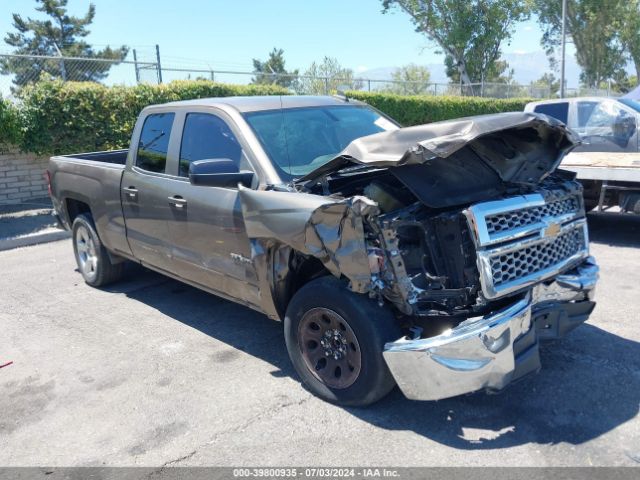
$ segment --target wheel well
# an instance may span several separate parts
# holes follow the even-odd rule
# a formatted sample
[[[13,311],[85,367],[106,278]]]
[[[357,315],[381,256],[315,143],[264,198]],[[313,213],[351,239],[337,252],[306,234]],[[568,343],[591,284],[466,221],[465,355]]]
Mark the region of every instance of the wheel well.
[[[312,280],[319,277],[331,274],[319,259],[292,251],[289,259],[288,272],[285,279],[276,282],[274,288],[274,295],[278,312],[283,319],[287,307],[291,299],[300,288]]]
[[[69,220],[69,224],[72,225],[76,217],[80,214],[87,213],[91,213],[90,206],[86,203],[75,199],[68,198],[66,201],[66,209]]]

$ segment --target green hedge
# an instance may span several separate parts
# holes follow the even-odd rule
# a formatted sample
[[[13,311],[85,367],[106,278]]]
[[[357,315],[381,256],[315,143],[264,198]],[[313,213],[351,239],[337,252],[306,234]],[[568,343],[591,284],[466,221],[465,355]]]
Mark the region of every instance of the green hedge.
[[[273,95],[288,94],[287,90],[280,87],[268,85],[228,85],[204,81],[177,81],[160,85],[140,85],[132,87],[120,86],[107,87],[96,83],[49,81],[26,87],[20,92],[20,120],[23,134],[19,144],[23,150],[41,154],[55,154],[123,148],[128,146],[132,130],[138,115],[145,106],[179,100],[240,95]]]
[[[21,135],[21,131],[18,111],[14,104],[4,99],[0,98],[0,148],[1,148],[11,145],[16,145],[20,143]]]
[[[429,96],[405,96],[393,94],[352,91],[346,93],[349,97],[363,101],[375,107],[406,126],[416,125],[476,115],[514,111],[523,111],[525,105],[532,100],[524,98],[512,99],[495,99],[475,97]]]
[[[178,100],[239,95],[268,95],[289,94],[288,90],[272,85],[226,85],[203,80],[199,81],[177,81],[160,85],[117,86],[109,87],[94,83],[47,81],[26,87],[20,91],[18,106],[0,98],[0,145],[12,144],[19,145],[22,150],[42,154],[53,154],[100,150],[127,147],[134,124],[139,113],[145,106]],[[471,97],[404,96],[394,94],[359,92],[354,91],[347,94],[351,97],[364,101],[386,113],[404,125],[413,125],[474,115],[510,111],[522,111],[529,99],[490,99]]]

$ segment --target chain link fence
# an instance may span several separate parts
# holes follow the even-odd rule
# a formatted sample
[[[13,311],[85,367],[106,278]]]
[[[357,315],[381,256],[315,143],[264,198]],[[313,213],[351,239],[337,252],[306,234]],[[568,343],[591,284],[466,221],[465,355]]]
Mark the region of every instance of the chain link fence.
[[[48,78],[54,78],[66,81],[92,81],[110,84],[119,83],[129,84],[135,83],[137,78],[142,82],[156,83],[159,81],[157,63],[153,62],[139,62],[126,60],[118,61],[111,59],[76,57],[62,57],[34,55],[0,54],[0,92],[4,96],[8,96],[21,87]],[[149,76],[147,72],[153,73]]]
[[[326,95],[339,90],[356,90],[374,92],[387,92],[405,95],[430,95],[475,96],[493,98],[551,98],[558,94],[551,86],[527,85],[498,83],[470,84],[414,82],[367,78],[312,77],[303,75],[267,74],[243,71],[173,65],[162,63],[157,49],[154,61],[138,61],[134,50],[133,58],[121,61],[99,58],[64,57],[0,53],[0,95],[10,98],[21,86],[46,78],[54,78],[70,81],[97,81],[108,85],[119,84],[132,85],[140,83],[155,84],[174,80],[203,79],[224,83],[245,84],[257,81],[281,85],[298,94]],[[616,96],[613,92],[606,90],[568,89],[567,96],[595,95],[600,96]]]

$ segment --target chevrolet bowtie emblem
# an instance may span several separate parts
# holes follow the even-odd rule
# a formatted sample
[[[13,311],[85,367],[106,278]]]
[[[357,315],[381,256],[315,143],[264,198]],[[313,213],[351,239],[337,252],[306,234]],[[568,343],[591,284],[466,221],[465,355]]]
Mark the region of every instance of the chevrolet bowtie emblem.
[[[557,236],[560,232],[561,228],[560,224],[556,223],[548,223],[543,232],[543,236],[546,237],[553,237]]]

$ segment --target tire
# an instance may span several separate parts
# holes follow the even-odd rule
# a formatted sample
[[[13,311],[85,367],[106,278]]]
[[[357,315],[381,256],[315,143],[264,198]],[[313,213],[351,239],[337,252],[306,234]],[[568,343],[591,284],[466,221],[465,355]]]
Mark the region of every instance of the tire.
[[[388,307],[381,307],[373,300],[364,295],[350,292],[342,281],[328,276],[316,279],[303,286],[293,297],[288,306],[284,321],[284,333],[288,353],[295,369],[308,389],[322,399],[344,406],[364,406],[374,403],[389,393],[395,387],[395,382],[383,358],[382,352],[385,343],[397,340],[401,334],[394,315]]]
[[[72,226],[72,235],[74,252],[79,271],[88,285],[95,287],[102,287],[118,280],[122,277],[124,267],[124,263],[112,264],[107,251],[102,244],[98,235],[91,215],[87,214],[80,214],[75,219]]]

